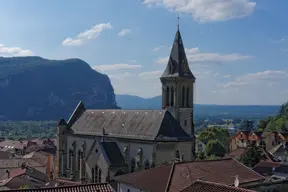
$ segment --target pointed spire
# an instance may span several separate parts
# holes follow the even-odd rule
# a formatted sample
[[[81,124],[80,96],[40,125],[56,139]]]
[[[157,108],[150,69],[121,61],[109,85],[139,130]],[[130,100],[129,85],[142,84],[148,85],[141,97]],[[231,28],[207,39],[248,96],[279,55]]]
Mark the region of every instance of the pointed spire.
[[[176,33],[175,36],[173,44],[169,58],[168,63],[164,72],[161,77],[182,77],[192,79],[196,79],[190,70],[183,43],[181,35],[179,28],[179,22],[178,24],[178,28]]]
[[[179,12],[177,18],[178,20],[177,29],[179,32],[179,26],[180,24],[179,19],[180,21]]]

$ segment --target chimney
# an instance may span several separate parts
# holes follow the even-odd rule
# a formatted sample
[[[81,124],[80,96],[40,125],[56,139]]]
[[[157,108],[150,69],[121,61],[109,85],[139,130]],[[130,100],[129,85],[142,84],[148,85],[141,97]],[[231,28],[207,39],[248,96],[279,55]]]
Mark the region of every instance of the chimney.
[[[10,171],[8,170],[6,170],[7,176],[9,180],[10,178]]]
[[[239,179],[237,174],[235,177],[234,184],[234,186],[237,187],[239,186]]]

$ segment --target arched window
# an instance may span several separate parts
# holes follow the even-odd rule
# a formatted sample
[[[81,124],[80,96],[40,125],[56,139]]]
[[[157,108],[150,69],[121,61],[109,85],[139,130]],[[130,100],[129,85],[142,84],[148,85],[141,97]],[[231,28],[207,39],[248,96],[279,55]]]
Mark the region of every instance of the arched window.
[[[102,178],[101,180],[102,176],[102,171],[99,167],[98,170],[98,183],[101,183]]]
[[[78,153],[77,166],[77,170],[80,171],[81,163],[81,152],[79,149]]]
[[[184,108],[185,104],[185,87],[183,85],[182,92],[182,105]]]
[[[186,105],[188,108],[190,104],[189,101],[189,88],[187,88],[186,91]]]
[[[68,163],[68,167],[71,172],[72,166],[72,159],[73,151],[71,150],[69,150]]]
[[[180,159],[180,154],[179,150],[176,150],[175,153],[175,157],[176,159]]]
[[[172,86],[171,91],[171,106],[174,106],[174,88]]]
[[[131,161],[131,172],[134,172],[135,171],[136,163],[135,159],[133,158]]]
[[[91,177],[92,183],[95,183],[95,169],[93,167],[91,170]]]
[[[144,168],[147,169],[151,168],[150,167],[150,163],[147,159],[144,164]]]
[[[166,94],[166,106],[169,106],[170,105],[169,101],[170,103],[169,99],[170,89],[171,88],[167,87]]]
[[[97,165],[95,165],[95,167],[94,172],[95,170],[94,175],[94,179],[95,183],[98,183],[99,179],[98,175],[99,176],[98,174],[100,173],[98,173],[99,169]]]

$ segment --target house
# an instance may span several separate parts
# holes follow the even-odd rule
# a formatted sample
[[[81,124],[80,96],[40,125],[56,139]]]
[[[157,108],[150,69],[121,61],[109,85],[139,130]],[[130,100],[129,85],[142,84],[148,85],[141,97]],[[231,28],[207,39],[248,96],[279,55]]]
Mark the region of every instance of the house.
[[[259,146],[263,147],[268,151],[276,146],[279,140],[279,137],[277,132],[270,132],[248,131],[242,131],[238,133],[235,136],[230,139],[230,150],[232,151],[239,147],[246,147],[248,144],[253,143],[254,143]]]
[[[115,180],[118,184],[117,191],[140,191],[159,192],[163,191],[170,192],[174,192],[181,191],[188,187],[196,181],[201,180],[218,183],[231,186],[234,185],[235,177],[238,176],[239,183],[239,187],[245,187],[254,184],[263,182],[265,179],[264,177],[245,166],[236,160],[231,158],[215,160],[196,161],[182,162],[175,162],[175,163],[145,170],[127,174],[116,177]]]
[[[249,137],[250,131],[240,131],[240,132],[235,135],[235,136],[230,139],[230,151],[232,151],[239,147],[246,147],[249,143]]]
[[[22,192],[26,191],[33,192],[64,192],[62,191],[71,192],[111,192],[115,192],[111,186],[107,183],[97,183],[95,184],[90,184],[76,185],[72,185],[56,187],[35,188],[33,189],[21,189],[7,190],[3,190],[3,192]]]
[[[275,156],[283,162],[287,162],[288,160],[288,150],[286,146],[288,144],[284,143],[281,143],[279,144],[270,150],[269,152]]]
[[[262,162],[262,161],[253,167],[253,170],[267,178],[267,180],[274,180],[272,181],[281,180],[287,180],[288,178],[288,165],[280,162]]]
[[[232,186],[225,185],[217,183],[200,180],[196,181],[189,186],[180,192],[255,192],[257,191]]]
[[[25,166],[21,168],[14,169],[6,172],[8,176],[1,177],[3,178],[0,181],[0,190],[17,189],[22,188],[20,187],[38,188],[42,187],[47,183],[49,179],[47,175],[46,174],[31,167]]]
[[[0,151],[7,151],[12,153],[23,154],[24,154],[24,149],[27,147],[28,141],[16,140],[5,140],[1,142],[0,143]]]
[[[86,109],[83,102],[80,102],[67,122],[63,119],[59,120],[57,131],[57,155],[58,177],[64,177],[73,178],[74,181],[91,182],[104,182],[117,175],[138,170],[146,169],[179,160],[193,160],[195,157],[195,142],[193,116],[193,106],[194,84],[196,79],[192,73],[189,66],[179,28],[176,33],[167,66],[160,79],[162,86],[162,110],[134,110],[106,109],[100,110]]]
[[[205,153],[205,146],[204,142],[203,142],[200,140],[196,138],[195,148],[195,152],[198,153],[202,153],[200,152]]]
[[[247,150],[247,148],[242,148],[244,147],[240,148],[240,147],[232,151],[223,158],[230,158],[239,159],[243,154],[244,156]],[[280,162],[280,160],[275,156],[269,152],[264,148],[264,149],[262,148],[261,150],[263,155],[265,158],[266,159],[261,161],[272,162]]]

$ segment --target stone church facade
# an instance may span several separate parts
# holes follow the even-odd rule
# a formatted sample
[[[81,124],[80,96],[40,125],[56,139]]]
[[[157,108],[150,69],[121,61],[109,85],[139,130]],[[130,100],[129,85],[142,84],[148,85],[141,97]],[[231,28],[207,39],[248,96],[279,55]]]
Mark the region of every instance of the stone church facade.
[[[59,177],[67,177],[73,180],[91,183],[104,182],[111,180],[114,176],[139,170],[146,169],[175,161],[193,160],[195,156],[195,142],[193,116],[193,93],[195,78],[189,68],[180,32],[178,27],[175,37],[167,67],[160,78],[162,85],[162,103],[163,109],[159,110],[96,110],[86,109],[83,103],[80,102],[67,122],[63,119],[59,120],[57,132],[57,157],[58,167],[57,169]]]

